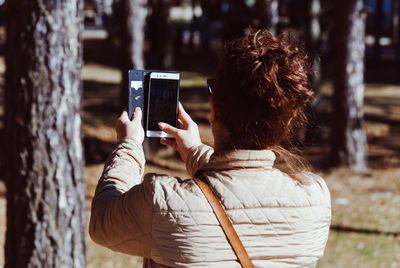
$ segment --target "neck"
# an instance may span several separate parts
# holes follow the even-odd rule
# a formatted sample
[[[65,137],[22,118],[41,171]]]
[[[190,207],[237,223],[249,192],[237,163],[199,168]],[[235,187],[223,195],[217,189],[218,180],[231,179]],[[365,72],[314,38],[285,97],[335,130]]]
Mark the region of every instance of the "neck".
[[[218,122],[213,122],[212,125],[212,130],[214,138],[214,151],[216,152],[226,150],[231,148],[230,136],[228,131]]]

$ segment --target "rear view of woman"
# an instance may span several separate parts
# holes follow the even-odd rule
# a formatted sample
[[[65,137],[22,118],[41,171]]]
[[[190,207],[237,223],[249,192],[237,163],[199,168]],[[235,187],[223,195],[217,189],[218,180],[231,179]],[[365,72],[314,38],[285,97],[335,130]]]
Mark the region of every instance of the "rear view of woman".
[[[308,86],[310,71],[306,56],[303,51],[292,44],[288,34],[275,37],[266,31],[259,30],[227,44],[214,78],[209,80],[211,114],[210,119],[214,140],[214,148],[201,143],[197,126],[183,108],[179,107],[179,129],[160,122],[160,129],[174,137],[174,139],[161,139],[161,143],[175,148],[186,163],[187,170],[192,178],[184,180],[166,175],[146,174],[142,180],[145,164],[142,145],[144,134],[141,124],[141,110],[136,110],[131,122],[124,111],[117,123],[118,146],[108,159],[93,198],[89,232],[95,242],[116,251],[144,257],[144,267],[240,267],[237,258],[209,204],[193,178],[200,177],[209,185],[221,203],[255,267],[315,267],[317,262],[323,255],[328,237],[331,214],[330,197],[328,189],[322,178],[310,172],[304,171],[289,175],[274,167],[276,155],[284,156],[290,165],[299,163],[298,158],[282,148],[281,144],[289,139],[292,128],[304,122],[304,108],[313,95]]]

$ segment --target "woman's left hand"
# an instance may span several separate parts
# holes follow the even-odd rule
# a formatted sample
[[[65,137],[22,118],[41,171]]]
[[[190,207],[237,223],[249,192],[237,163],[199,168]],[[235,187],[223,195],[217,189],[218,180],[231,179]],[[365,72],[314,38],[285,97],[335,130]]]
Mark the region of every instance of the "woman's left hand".
[[[129,120],[128,114],[126,110],[123,111],[121,115],[118,119],[116,124],[116,128],[117,136],[118,140],[125,138],[130,138],[136,141],[141,144],[143,143],[144,139],[144,130],[141,124],[142,114],[142,110],[138,107],[137,107],[134,112],[132,120],[133,121]]]
[[[166,133],[174,137],[174,139],[163,138],[159,141],[163,144],[171,147],[177,150],[181,157],[184,162],[188,161],[187,160],[188,154],[191,148],[198,146],[202,144],[199,132],[198,126],[186,112],[180,102],[179,104],[178,115],[178,119],[179,128],[176,128],[166,123],[159,122],[160,129]]]

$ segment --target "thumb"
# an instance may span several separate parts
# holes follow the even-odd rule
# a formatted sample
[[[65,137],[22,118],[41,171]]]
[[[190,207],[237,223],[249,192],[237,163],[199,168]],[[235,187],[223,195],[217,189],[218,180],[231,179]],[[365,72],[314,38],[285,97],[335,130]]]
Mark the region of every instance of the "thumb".
[[[119,119],[121,122],[125,122],[130,121],[129,118],[128,114],[126,110],[124,110],[121,114],[119,118]]]
[[[132,121],[139,122],[140,124],[142,117],[142,111],[140,107],[136,107],[136,109],[135,109]]]
[[[174,137],[175,139],[178,135],[179,129],[176,128],[166,123],[160,122],[159,121],[158,125],[160,129],[161,130],[170,135]]]

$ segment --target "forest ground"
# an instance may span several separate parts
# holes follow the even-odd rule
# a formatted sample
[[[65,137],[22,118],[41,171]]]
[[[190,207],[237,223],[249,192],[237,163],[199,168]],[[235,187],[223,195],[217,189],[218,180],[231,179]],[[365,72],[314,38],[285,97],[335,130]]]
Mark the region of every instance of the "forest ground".
[[[310,142],[304,148],[305,156],[312,164],[315,172],[324,177],[331,191],[332,201],[332,226],[325,254],[317,267],[400,267],[400,82],[393,67],[389,64],[382,64],[367,70],[365,100],[366,125],[369,147],[368,157],[369,171],[364,174],[356,174],[343,167],[329,169],[329,99],[332,92],[332,83],[328,80],[322,84],[322,123],[319,129],[323,140]],[[87,186],[86,203],[88,220],[90,211],[90,204],[97,181],[101,174],[104,161],[116,144],[116,136],[114,128],[115,121],[121,110],[119,103],[119,85],[121,77],[118,67],[118,59],[117,43],[86,34],[84,50],[85,63],[82,74],[84,83],[83,98],[83,130],[86,161],[85,174]],[[212,144],[212,137],[208,121],[209,107],[205,79],[211,75],[213,62],[202,55],[187,55],[183,52],[177,65],[179,70],[183,70],[181,85],[181,101],[188,112],[199,125],[203,143]],[[141,259],[113,252],[96,245],[87,236],[88,267],[141,267]],[[188,178],[184,165],[176,153],[161,146],[158,151],[147,160],[146,172],[165,173],[183,178]],[[0,268],[4,263],[3,252],[6,224],[5,210],[6,206],[4,183],[0,182]],[[2,129],[3,107],[4,57],[0,57],[0,130]]]

